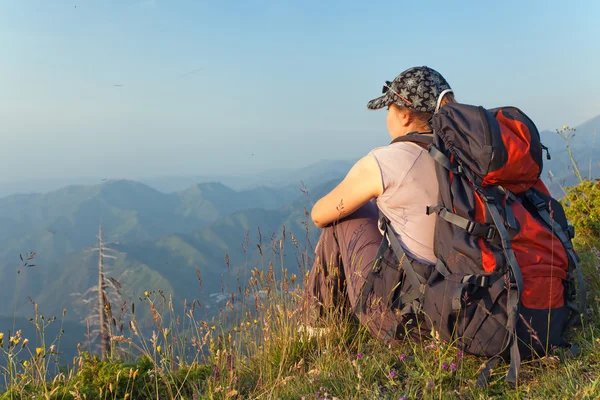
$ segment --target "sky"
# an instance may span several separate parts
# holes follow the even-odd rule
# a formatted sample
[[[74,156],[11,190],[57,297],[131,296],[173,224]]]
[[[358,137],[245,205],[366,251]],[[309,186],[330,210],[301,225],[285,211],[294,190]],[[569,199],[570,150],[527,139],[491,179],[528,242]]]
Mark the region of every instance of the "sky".
[[[600,1],[413,1],[372,1],[98,0],[0,0],[0,182],[53,178],[99,177],[112,179],[180,175],[249,175],[270,169],[302,167],[325,159],[355,159],[388,142],[384,111],[367,111],[366,102],[380,95],[382,84],[413,65],[428,65],[442,73],[453,88],[458,101],[490,107],[514,104],[530,116],[541,130],[578,125],[600,113],[600,79],[597,72],[600,59]]]

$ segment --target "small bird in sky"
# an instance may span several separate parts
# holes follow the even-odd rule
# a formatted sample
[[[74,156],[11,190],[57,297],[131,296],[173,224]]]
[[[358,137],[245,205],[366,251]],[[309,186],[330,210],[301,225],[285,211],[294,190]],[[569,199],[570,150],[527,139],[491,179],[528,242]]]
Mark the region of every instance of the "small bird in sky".
[[[115,84],[112,86],[117,87],[122,87],[125,85],[121,84]]]
[[[186,77],[194,74],[199,72],[203,70],[205,68],[199,68],[180,75],[180,78]]]

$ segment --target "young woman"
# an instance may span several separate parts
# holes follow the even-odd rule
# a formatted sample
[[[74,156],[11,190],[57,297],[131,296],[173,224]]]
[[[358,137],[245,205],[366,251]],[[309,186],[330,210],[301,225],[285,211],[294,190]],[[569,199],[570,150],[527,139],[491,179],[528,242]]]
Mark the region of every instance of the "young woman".
[[[451,88],[441,74],[429,67],[414,67],[403,72],[391,82],[386,81],[382,96],[369,102],[367,107],[372,110],[388,107],[387,126],[392,141],[390,145],[374,149],[356,163],[339,185],[315,204],[312,210],[312,219],[323,231],[316,248],[316,260],[309,274],[303,304],[305,321],[310,325],[318,324],[317,320],[329,309],[341,307],[354,311],[366,277],[371,269],[382,240],[382,233],[378,226],[378,209],[388,218],[395,234],[408,257],[425,265],[433,265],[437,261],[433,251],[433,243],[436,215],[426,215],[426,207],[437,204],[438,190],[434,161],[425,149],[416,144],[408,142],[393,142],[393,140],[413,132],[430,132],[428,121],[441,106],[454,100]],[[364,312],[357,313],[360,322],[367,327],[373,335],[387,342],[397,340],[403,331],[393,297],[397,291],[400,273],[388,267],[375,281]],[[383,262],[399,265],[392,251],[388,249]]]

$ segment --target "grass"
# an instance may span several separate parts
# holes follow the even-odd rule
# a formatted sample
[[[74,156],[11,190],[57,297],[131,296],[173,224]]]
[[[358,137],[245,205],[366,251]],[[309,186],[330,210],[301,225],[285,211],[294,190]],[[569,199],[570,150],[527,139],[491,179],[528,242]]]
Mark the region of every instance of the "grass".
[[[150,398],[173,399],[335,399],[436,399],[539,398],[592,399],[600,395],[600,297],[590,297],[590,317],[573,334],[571,339],[583,350],[577,358],[565,358],[560,353],[538,360],[524,361],[518,385],[512,388],[503,380],[508,366],[502,363],[493,371],[490,385],[484,390],[475,386],[479,368],[484,360],[464,354],[453,346],[432,340],[407,340],[399,346],[391,348],[373,339],[353,319],[332,313],[324,322],[329,331],[321,336],[311,337],[299,330],[298,303],[303,285],[302,279],[288,273],[284,266],[270,263],[264,269],[252,268],[249,284],[232,295],[218,321],[197,320],[198,306],[194,303],[185,305],[182,315],[176,315],[172,300],[159,290],[142,294],[137,306],[149,308],[154,325],[148,338],[141,331],[133,309],[128,327],[112,333],[112,354],[105,362],[81,349],[70,367],[50,373],[59,352],[54,341],[34,349],[19,333],[3,337],[1,351],[8,363],[4,371],[7,390],[0,398],[5,399],[133,399]],[[600,261],[592,248],[582,256],[592,295],[598,294],[600,279],[596,266]],[[44,343],[44,326],[55,321],[36,315],[32,321],[38,328],[38,342]],[[272,247],[275,258],[282,259],[283,241]]]
[[[398,346],[390,347],[374,339],[352,318],[343,313],[331,312],[323,321],[324,335],[310,336],[300,327],[299,305],[312,252],[299,247],[296,237],[284,231],[281,236],[263,244],[260,238],[256,248],[262,257],[257,264],[236,272],[250,278],[245,286],[241,284],[231,293],[218,318],[211,320],[202,319],[198,301],[184,302],[182,310],[175,310],[173,298],[159,290],[141,292],[135,305],[115,305],[116,320],[112,319],[112,306],[107,309],[111,327],[111,348],[107,359],[101,360],[87,343],[78,347],[78,354],[69,364],[60,359],[60,334],[55,338],[45,338],[49,324],[61,324],[61,319],[41,315],[42,306],[32,302],[34,314],[30,321],[35,327],[37,337],[27,338],[14,328],[0,337],[0,353],[5,361],[0,370],[4,378],[4,390],[0,399],[309,399],[534,399],[594,399],[600,395],[600,252],[590,242],[580,243],[578,249],[588,284],[588,316],[579,327],[571,332],[569,339],[580,347],[581,355],[568,358],[563,350],[541,359],[524,361],[517,386],[512,387],[504,379],[509,365],[500,363],[492,372],[489,385],[484,389],[476,387],[478,371],[485,360],[464,354],[453,345],[430,339],[416,340],[408,338]],[[299,275],[292,274],[283,263],[288,238],[299,262]],[[152,316],[151,321],[138,321],[139,309]],[[253,248],[247,237],[244,249]],[[23,262],[33,262],[30,254]]]

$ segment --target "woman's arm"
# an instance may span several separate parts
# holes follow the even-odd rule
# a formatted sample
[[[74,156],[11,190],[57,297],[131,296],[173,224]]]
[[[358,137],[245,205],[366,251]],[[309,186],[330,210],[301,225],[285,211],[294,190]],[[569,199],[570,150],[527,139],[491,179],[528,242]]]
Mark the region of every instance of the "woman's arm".
[[[319,200],[314,206],[311,213],[312,219],[316,226],[323,228],[333,222],[350,214],[372,199],[381,195],[383,191],[383,186],[379,166],[373,155],[367,155],[361,159],[354,165],[340,184],[329,193]]]

